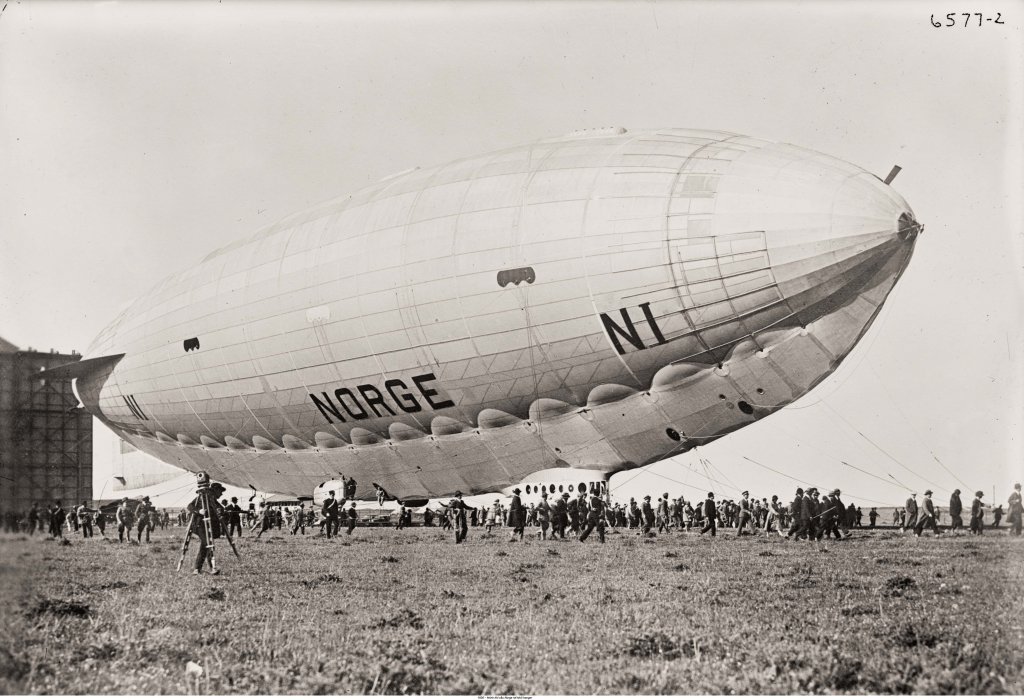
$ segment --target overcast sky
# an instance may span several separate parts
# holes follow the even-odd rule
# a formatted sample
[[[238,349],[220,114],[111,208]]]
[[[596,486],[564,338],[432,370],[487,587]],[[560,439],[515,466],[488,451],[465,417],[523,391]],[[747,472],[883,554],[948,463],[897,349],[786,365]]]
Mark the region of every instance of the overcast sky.
[[[953,487],[1005,495],[1022,474],[1022,180],[1024,34],[1021,4],[974,3],[968,10],[984,13],[982,26],[932,27],[933,3],[407,3],[51,3],[10,1],[0,16],[0,336],[22,347],[83,351],[120,308],[170,273],[195,263],[211,250],[289,214],[416,165],[424,167],[589,126],[688,127],[726,130],[803,146],[845,159],[883,177],[896,162],[905,168],[894,183],[926,228],[913,260],[870,333],[834,376],[793,407],[712,445],[686,457],[615,477],[620,496],[668,491],[695,496],[711,487],[721,495],[790,493],[798,483],[843,488],[867,504],[895,502],[932,485],[941,503]]]

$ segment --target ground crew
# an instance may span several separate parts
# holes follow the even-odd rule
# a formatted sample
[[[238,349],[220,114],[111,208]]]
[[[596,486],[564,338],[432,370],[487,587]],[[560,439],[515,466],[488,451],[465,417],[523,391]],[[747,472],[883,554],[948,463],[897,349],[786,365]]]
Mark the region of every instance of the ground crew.
[[[322,514],[325,519],[325,531],[327,539],[338,533],[339,525],[339,515],[340,505],[335,498],[335,491],[330,489],[328,498],[324,502],[322,508]]]
[[[939,535],[940,533],[937,523],[937,518],[935,509],[931,498],[932,494],[931,490],[924,491],[924,497],[921,508],[921,516],[915,528],[915,536],[920,537],[925,527],[929,527],[933,530],[935,535]]]
[[[242,509],[238,502],[237,497],[232,497],[229,505],[225,508],[228,526],[228,535],[229,537],[237,534],[238,537],[242,537],[242,530],[241,521]]]
[[[641,509],[641,534],[645,535],[651,532],[655,524],[655,513],[651,506],[651,497],[648,495],[644,497]]]
[[[800,539],[807,536],[808,527],[808,523],[805,516],[806,510],[804,506],[805,497],[803,488],[797,488],[795,494],[794,499],[791,503],[790,510],[793,520],[791,527],[786,538],[791,538]]]
[[[950,533],[954,532],[962,527],[962,510],[963,508],[960,496],[960,489],[955,489],[951,495],[949,503],[949,512],[951,520]]]
[[[348,521],[346,534],[351,535],[356,527],[357,521],[357,514],[355,501],[351,501],[347,511]]]
[[[916,527],[918,515],[918,505],[916,499],[916,493],[912,493],[911,496],[907,500],[905,505],[906,519],[905,523],[901,525],[901,531],[908,529],[914,530]]]
[[[512,535],[509,541],[514,541],[517,533],[521,542],[524,537],[526,510],[522,504],[520,495],[522,491],[518,488],[514,488],[509,510],[508,519],[508,524],[512,529]],[[462,542],[458,535],[456,538],[457,542]],[[461,493],[456,493],[461,497]]]
[[[115,515],[115,519],[118,527],[118,534],[119,542],[123,542],[126,536],[130,544],[131,540],[132,516],[127,497],[123,497],[121,504],[118,507]]]
[[[868,515],[870,524],[870,528],[873,529],[876,527],[876,522],[879,515],[876,508],[872,507]]]
[[[300,502],[296,510],[292,514],[291,534],[293,535],[300,534],[305,535],[305,528],[306,512],[304,507],[304,503]]]
[[[1011,493],[1008,499],[1008,514],[1007,518],[1010,529],[1009,535],[1020,536],[1022,533],[1022,516],[1024,516],[1024,505],[1022,505],[1021,483],[1015,483],[1013,493]]]
[[[49,508],[49,532],[52,537],[59,538],[62,536],[62,530],[66,514],[59,499]]]
[[[765,525],[765,534],[767,538],[770,534],[773,526],[780,537],[785,537],[782,531],[782,506],[776,495],[773,495],[771,501],[768,506],[768,513]]]
[[[86,501],[83,501],[77,509],[76,515],[78,519],[83,538],[89,538],[93,537],[93,530],[92,526],[93,518],[92,513],[94,512],[87,507]]]
[[[546,540],[551,521],[551,507],[547,499],[548,497],[546,492],[541,494],[541,499],[537,506],[537,518],[542,540]]]
[[[271,529],[274,522],[274,515],[271,507],[265,501],[261,501],[259,505],[259,510],[256,521],[253,526],[253,531],[258,524],[260,529],[256,536],[257,540],[265,532]]]
[[[715,536],[717,531],[717,519],[718,515],[713,492],[709,492],[707,497],[703,504],[703,518],[707,521],[700,533],[702,534],[710,530],[712,536]]]
[[[152,509],[149,496],[144,496],[142,501],[136,507],[134,516],[137,533],[137,542],[141,544],[143,530],[146,534],[146,542],[150,543],[150,516]]]
[[[454,515],[454,521],[455,543],[459,544],[465,541],[468,533],[467,511],[476,510],[476,509],[466,504],[462,499],[462,491],[456,491],[453,498],[448,504],[448,508],[451,509]],[[515,489],[517,494],[519,489]],[[523,530],[520,530],[521,535]]]
[[[568,524],[568,509],[567,502],[569,497],[567,492],[563,492],[561,497],[556,498],[552,507],[552,537],[557,536],[564,540],[566,537],[566,531]]]
[[[500,503],[498,499],[495,499],[492,507],[487,514],[485,524],[487,533],[490,533],[493,528],[498,525],[498,520],[500,507]]]
[[[669,504],[668,504],[669,496],[667,492],[659,499],[656,516],[657,530],[659,534],[664,531],[668,533],[670,526]]]
[[[588,521],[588,513],[589,509],[587,501],[587,496],[584,489],[585,488],[580,488],[577,499],[575,499],[578,516],[578,529],[575,534],[578,536]]]
[[[984,510],[982,501],[983,491],[977,491],[973,500],[972,505],[970,527],[970,533],[977,535],[983,535],[983,530]]]
[[[748,491],[743,491],[741,500],[739,506],[740,510],[739,517],[739,522],[737,530],[737,536],[745,535],[744,528],[747,524],[751,524],[751,532],[745,534],[754,534],[754,526],[751,522],[751,507]]]
[[[579,539],[582,543],[596,527],[600,543],[605,543],[605,503],[597,493],[593,493],[590,498],[586,527],[580,535]]]

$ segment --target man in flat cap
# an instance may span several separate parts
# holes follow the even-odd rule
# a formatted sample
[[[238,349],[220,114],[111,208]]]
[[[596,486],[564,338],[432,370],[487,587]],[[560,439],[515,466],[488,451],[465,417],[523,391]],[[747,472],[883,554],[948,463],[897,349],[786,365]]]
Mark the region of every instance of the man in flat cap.
[[[753,535],[755,527],[752,521],[752,513],[749,495],[749,491],[743,491],[741,495],[741,499],[739,503],[739,518],[737,532],[737,536],[741,536],[745,534]],[[744,526],[750,525],[750,533],[744,533]]]
[[[655,523],[655,514],[651,504],[651,497],[647,495],[644,496],[641,508],[641,534],[646,535],[652,531]]]

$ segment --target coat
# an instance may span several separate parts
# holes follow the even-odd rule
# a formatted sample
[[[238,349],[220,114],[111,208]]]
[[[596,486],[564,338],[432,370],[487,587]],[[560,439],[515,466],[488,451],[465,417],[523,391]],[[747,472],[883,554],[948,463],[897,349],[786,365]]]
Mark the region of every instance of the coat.
[[[513,494],[509,508],[508,523],[509,526],[515,528],[521,528],[525,527],[525,522],[526,510],[521,501],[519,494]]]
[[[713,519],[717,518],[717,509],[714,500],[711,498],[705,499],[703,513],[705,519]]]

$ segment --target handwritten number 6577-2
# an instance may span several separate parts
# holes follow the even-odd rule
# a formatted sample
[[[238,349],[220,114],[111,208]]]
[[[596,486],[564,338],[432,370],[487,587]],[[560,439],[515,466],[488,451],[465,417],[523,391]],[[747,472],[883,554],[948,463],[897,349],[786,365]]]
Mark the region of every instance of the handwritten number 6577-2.
[[[979,27],[983,26],[983,21],[990,21],[996,24],[1006,24],[1001,19],[1001,12],[997,12],[995,18],[984,18],[982,13],[948,13],[945,17],[946,24],[936,20],[934,14],[930,15],[930,20],[933,27],[937,28],[942,27],[952,27],[956,26],[957,22],[956,18],[957,14],[964,17],[964,27],[970,27],[970,21],[972,16],[977,17]]]

